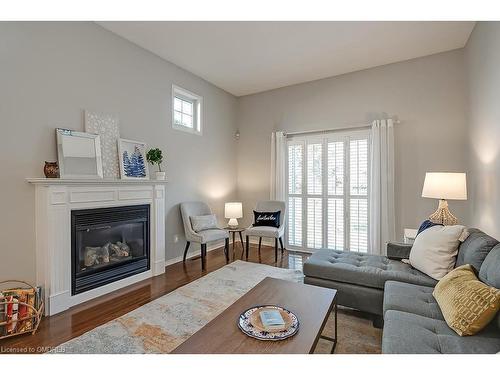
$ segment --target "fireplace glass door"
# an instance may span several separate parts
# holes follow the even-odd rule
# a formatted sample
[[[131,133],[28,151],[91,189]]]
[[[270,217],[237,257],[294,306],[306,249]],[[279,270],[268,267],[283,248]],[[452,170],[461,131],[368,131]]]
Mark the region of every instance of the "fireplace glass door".
[[[145,271],[149,269],[149,205],[142,205],[138,206],[131,206],[72,211],[72,268],[73,294],[77,294],[108,283]]]

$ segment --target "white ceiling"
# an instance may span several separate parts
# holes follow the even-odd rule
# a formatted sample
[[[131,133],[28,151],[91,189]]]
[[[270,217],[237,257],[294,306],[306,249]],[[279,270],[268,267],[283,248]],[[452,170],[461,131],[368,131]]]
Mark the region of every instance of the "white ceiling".
[[[98,22],[101,26],[123,37],[237,96],[245,95],[369,68],[464,47],[474,26],[473,22],[279,22]]]

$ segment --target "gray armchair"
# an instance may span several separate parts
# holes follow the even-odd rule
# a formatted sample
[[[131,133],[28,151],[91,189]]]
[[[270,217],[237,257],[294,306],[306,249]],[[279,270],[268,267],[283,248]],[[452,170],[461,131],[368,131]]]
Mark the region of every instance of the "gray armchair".
[[[207,243],[210,242],[224,239],[225,241],[224,251],[227,263],[229,260],[229,233],[226,231],[219,228],[215,229],[208,229],[196,232],[192,229],[191,217],[196,216],[213,214],[210,208],[205,202],[185,202],[180,204],[181,216],[182,216],[185,232],[185,236],[187,241],[183,257],[183,262],[185,262],[187,253],[190,246],[191,242],[199,243],[201,248],[201,254],[202,270],[206,270],[206,263]]]
[[[250,227],[245,230],[246,242],[246,257],[248,260],[249,250],[249,237],[252,236],[259,237],[259,245],[258,250],[260,255],[262,238],[274,238],[275,242],[275,262],[277,262],[278,256],[278,239],[280,241],[282,256],[284,251],[283,238],[285,230],[286,216],[286,203],[283,201],[261,201],[256,204],[255,211],[266,212],[272,212],[281,211],[280,218],[280,225],[278,228],[265,226]]]

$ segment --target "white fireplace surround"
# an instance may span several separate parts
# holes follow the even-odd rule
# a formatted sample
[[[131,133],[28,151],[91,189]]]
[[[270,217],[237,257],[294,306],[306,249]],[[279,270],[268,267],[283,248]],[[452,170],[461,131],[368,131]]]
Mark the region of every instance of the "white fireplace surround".
[[[95,298],[145,279],[165,273],[165,181],[149,180],[87,180],[32,178],[26,180],[36,187],[35,201],[36,253],[36,283],[44,288],[46,315],[53,315],[88,300]],[[150,270],[111,283],[76,295],[71,295],[71,210],[137,205],[150,204]]]

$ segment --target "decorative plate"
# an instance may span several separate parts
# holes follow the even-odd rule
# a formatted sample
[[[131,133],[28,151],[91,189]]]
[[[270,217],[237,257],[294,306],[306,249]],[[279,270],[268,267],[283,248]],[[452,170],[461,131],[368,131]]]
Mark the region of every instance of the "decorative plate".
[[[260,340],[277,341],[286,339],[296,334],[299,329],[299,322],[297,316],[290,311],[282,307],[273,305],[262,305],[253,307],[245,311],[239,316],[238,325],[242,332],[251,337]],[[285,322],[285,328],[280,330],[274,331],[265,330],[260,319],[259,312],[264,309],[277,309],[281,314]]]

